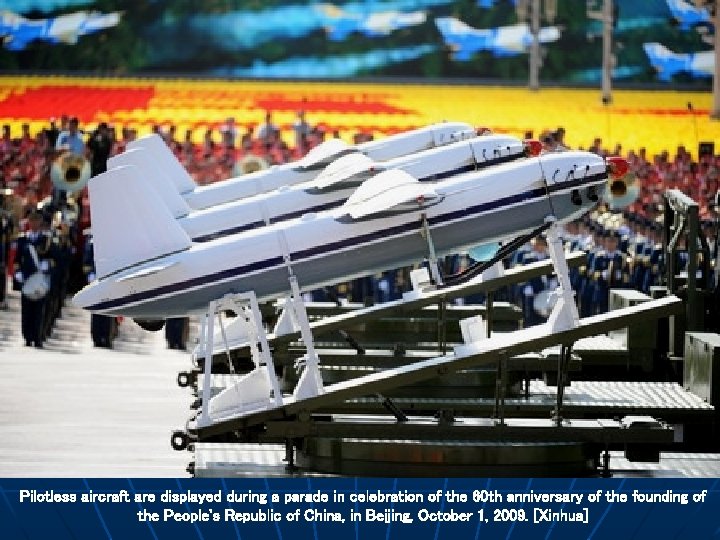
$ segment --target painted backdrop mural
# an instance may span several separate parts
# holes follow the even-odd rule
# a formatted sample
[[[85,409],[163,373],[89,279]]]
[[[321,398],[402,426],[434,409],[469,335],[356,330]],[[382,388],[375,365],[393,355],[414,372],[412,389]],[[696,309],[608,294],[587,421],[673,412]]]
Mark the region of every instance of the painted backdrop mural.
[[[528,74],[527,51],[532,39],[526,17],[526,0],[353,0],[341,2],[254,0],[0,0],[0,69],[9,70],[92,72],[98,74],[145,74],[176,73],[249,78],[343,78],[397,76],[419,78],[480,78],[525,81]],[[616,0],[614,36],[616,43],[615,79],[637,82],[690,82],[709,87],[713,61],[710,43],[714,31],[708,13],[683,0]],[[587,3],[579,0],[558,0],[547,3],[539,36],[543,52],[542,80],[572,83],[597,83],[600,78],[601,52],[600,23],[587,16]]]

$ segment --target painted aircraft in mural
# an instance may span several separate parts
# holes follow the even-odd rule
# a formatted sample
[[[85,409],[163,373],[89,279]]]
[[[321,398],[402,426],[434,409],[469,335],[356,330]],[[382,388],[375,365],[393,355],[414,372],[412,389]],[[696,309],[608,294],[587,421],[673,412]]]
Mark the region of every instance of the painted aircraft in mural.
[[[644,43],[643,48],[652,66],[657,73],[658,79],[666,82],[671,81],[673,76],[680,73],[687,73],[695,77],[705,78],[712,77],[714,70],[714,51],[710,50],[692,53],[676,53],[670,50],[661,44],[653,42],[654,43]]]
[[[116,26],[120,21],[122,16],[122,12],[103,13],[92,11],[83,11],[42,19],[30,19],[9,11],[1,11],[0,16],[0,36],[6,49],[14,51],[24,50],[33,41],[42,41],[54,44],[75,44],[81,36],[87,35],[108,28]]]
[[[371,13],[347,12],[336,6],[329,4],[322,4],[315,9],[321,9],[325,17],[325,28],[328,39],[332,41],[342,41],[355,32],[371,38],[385,36],[397,30],[423,24],[427,18],[426,12],[422,11],[403,12],[397,11],[386,11]]]
[[[684,0],[666,0],[671,14],[672,21],[677,24],[679,29],[684,30],[689,30],[700,27],[712,28],[712,23],[711,16],[707,9],[698,7],[691,3]]]
[[[451,48],[453,59],[460,61],[469,61],[476,52],[487,51],[498,57],[507,57],[526,53],[532,41],[532,35],[526,23],[487,29],[476,29],[453,17],[441,17],[435,19],[436,26],[442,35],[445,44]],[[542,43],[550,43],[558,40],[560,36],[560,30],[558,26],[541,27],[538,40]]]

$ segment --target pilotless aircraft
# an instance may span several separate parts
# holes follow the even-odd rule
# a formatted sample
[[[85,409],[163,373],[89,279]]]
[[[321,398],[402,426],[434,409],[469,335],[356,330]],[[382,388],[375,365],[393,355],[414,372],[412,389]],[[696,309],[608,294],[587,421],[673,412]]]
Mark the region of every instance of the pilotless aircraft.
[[[154,152],[159,166],[165,170],[190,209],[197,210],[270,191],[287,186],[311,180],[330,163],[341,156],[353,153],[362,154],[378,162],[475,137],[478,132],[469,124],[457,122],[443,122],[356,145],[349,145],[340,139],[330,139],[313,148],[303,159],[205,186],[198,186],[159,137],[144,137],[130,143],[129,148],[146,148]],[[128,164],[127,157],[110,159],[107,166],[112,167],[117,163]]]
[[[375,161],[363,154],[353,153],[337,159],[322,171],[314,179],[304,183],[281,187],[276,190],[214,206],[203,210],[191,212],[180,196],[172,191],[172,183],[158,165],[155,153],[147,149],[132,149],[111,160],[114,166],[135,164],[144,171],[149,181],[158,186],[158,192],[194,242],[203,242],[224,236],[334,208],[342,204],[363,181],[386,170],[393,169],[404,171],[421,181],[429,182],[519,159],[532,152],[539,153],[540,142],[534,141],[523,142],[513,137],[504,135],[485,135],[385,161]]]
[[[533,231],[551,215],[560,222],[575,219],[597,203],[607,183],[609,166],[604,159],[592,153],[568,151],[516,161],[432,183],[422,182],[403,171],[389,169],[363,182],[341,207],[198,244],[191,239],[138,168],[131,166],[120,167],[89,180],[97,279],[75,295],[74,303],[93,312],[147,319],[162,319],[205,310],[210,302],[232,293],[254,291],[259,301],[275,299],[287,294],[289,274],[295,277],[303,291],[414,263],[427,256],[429,235],[437,256],[454,253],[483,242],[500,241]]]

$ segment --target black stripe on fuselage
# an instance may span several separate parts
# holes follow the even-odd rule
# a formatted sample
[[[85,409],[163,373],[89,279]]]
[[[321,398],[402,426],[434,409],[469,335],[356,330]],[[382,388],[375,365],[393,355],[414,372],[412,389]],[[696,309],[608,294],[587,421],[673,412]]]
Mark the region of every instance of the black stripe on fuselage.
[[[419,178],[419,181],[424,182],[440,180],[457,175],[482,169],[489,166],[496,165],[512,161],[524,156],[521,154],[512,154],[476,163],[466,165],[450,170],[425,177]],[[266,225],[265,221],[257,221],[249,223],[192,238],[193,242],[203,243],[227,236],[244,232]],[[333,201],[331,202],[283,214],[270,219],[270,223],[274,223],[298,218],[304,215],[329,210],[335,208],[340,205],[342,201]],[[355,184],[343,185],[337,189],[347,189],[359,186],[362,182]],[[322,189],[317,191],[322,194]]]

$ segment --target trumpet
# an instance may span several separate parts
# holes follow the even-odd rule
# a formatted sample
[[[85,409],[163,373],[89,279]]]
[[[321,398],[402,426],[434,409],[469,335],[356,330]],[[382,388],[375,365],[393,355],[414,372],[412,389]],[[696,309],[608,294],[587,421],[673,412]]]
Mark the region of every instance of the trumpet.
[[[83,156],[79,154],[69,152],[65,152],[56,158],[51,167],[51,179],[55,187],[69,193],[82,190],[91,176],[91,167],[89,161]]]

